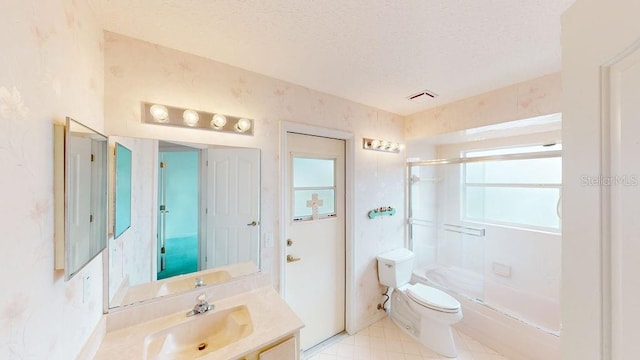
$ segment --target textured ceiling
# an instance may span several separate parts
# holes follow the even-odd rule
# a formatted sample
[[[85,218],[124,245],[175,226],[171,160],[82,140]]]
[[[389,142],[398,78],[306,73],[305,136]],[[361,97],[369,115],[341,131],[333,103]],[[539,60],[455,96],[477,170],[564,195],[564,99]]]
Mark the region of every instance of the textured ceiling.
[[[560,70],[560,15],[574,0],[334,0],[88,0],[107,30],[194,54],[399,114],[406,115],[439,105]],[[427,103],[418,104],[408,101],[407,96],[426,89],[440,95]]]

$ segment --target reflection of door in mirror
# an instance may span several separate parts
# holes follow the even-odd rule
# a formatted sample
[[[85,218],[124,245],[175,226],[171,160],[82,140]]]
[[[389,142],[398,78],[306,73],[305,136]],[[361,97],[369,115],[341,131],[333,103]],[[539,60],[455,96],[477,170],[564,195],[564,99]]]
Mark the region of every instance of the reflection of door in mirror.
[[[260,238],[259,221],[260,161],[255,149],[209,149],[208,154],[208,187],[207,238],[205,254],[205,260],[208,268],[243,262],[250,260],[259,265],[259,252]]]
[[[158,206],[158,258],[159,270],[157,278],[161,279],[193,272],[198,270],[199,198],[199,186],[200,150],[186,147],[168,146],[161,142],[159,151]]]
[[[69,188],[70,192],[68,206],[69,226],[69,230],[76,239],[90,239],[90,227],[91,221],[88,217],[92,214],[91,207],[91,197],[84,194],[91,194],[91,168],[92,138],[71,136],[69,139],[69,149],[68,154],[70,158],[69,165]],[[73,269],[76,270],[77,264],[82,264],[87,259],[92,257],[91,247],[91,241],[73,241],[68,252]]]
[[[257,264],[259,255],[259,157],[255,157],[255,149],[208,149],[202,150],[179,145],[160,142],[159,148],[158,209],[158,280],[174,276],[250,260]],[[207,194],[202,200],[204,204],[200,203],[200,194]]]
[[[65,134],[64,157],[64,217],[63,228],[55,230],[64,233],[64,267],[56,263],[56,268],[65,268],[65,277],[67,281],[92,259],[99,254],[106,245],[106,239],[107,153],[107,138],[85,126],[67,117]]]

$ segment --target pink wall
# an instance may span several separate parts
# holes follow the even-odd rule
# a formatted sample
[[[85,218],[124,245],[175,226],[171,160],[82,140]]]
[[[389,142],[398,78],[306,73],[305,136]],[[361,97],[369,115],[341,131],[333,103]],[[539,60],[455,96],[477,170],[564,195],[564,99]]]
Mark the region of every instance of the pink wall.
[[[105,33],[105,121],[108,134],[113,135],[167,139],[200,143],[260,148],[262,152],[261,195],[262,233],[273,233],[275,246],[271,248],[263,248],[261,258],[263,271],[271,274],[276,287],[279,282],[279,220],[281,196],[280,187],[280,122],[287,121],[352,132],[355,137],[355,193],[346,194],[355,198],[354,228],[355,274],[355,328],[363,327],[383,314],[375,308],[382,298],[378,283],[375,256],[383,251],[402,246],[404,239],[404,154],[391,154],[362,150],[362,137],[378,137],[395,141],[403,140],[403,119],[399,116],[323,93],[196,56],[115,34]],[[141,124],[140,101],[145,101],[251,118],[255,120],[255,136],[242,136],[206,131]],[[398,216],[370,220],[367,216],[368,210],[389,204],[399,209]]]
[[[54,271],[53,230],[53,124],[62,122],[69,116],[99,131],[103,131],[103,33],[84,1],[0,1],[0,68],[0,163],[2,167],[0,195],[2,209],[0,219],[0,247],[4,253],[0,267],[0,359],[72,359],[76,356],[102,316],[102,258],[98,256],[70,281],[64,281],[63,271]]]
[[[467,129],[561,112],[560,102],[562,89],[560,73],[555,73],[502,88],[414,114],[406,117],[405,132],[406,141]]]

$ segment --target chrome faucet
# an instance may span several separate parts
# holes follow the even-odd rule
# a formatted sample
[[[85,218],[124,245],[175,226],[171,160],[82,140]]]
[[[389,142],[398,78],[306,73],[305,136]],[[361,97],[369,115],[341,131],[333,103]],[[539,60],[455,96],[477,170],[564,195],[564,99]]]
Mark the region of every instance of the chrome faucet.
[[[204,282],[203,278],[199,277],[195,278],[195,288],[201,287],[207,285]]]
[[[197,302],[193,309],[186,313],[187,316],[191,316],[206,313],[206,312],[214,309],[214,305],[210,305],[206,300],[206,295],[204,292],[197,297]]]

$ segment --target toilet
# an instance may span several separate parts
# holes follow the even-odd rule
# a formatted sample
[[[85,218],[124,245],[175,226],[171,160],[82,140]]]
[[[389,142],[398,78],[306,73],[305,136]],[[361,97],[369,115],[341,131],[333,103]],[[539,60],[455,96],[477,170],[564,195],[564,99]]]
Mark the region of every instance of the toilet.
[[[391,318],[398,326],[425,346],[438,353],[447,357],[455,358],[457,354],[455,343],[453,337],[451,326],[461,320],[463,316],[460,303],[454,298],[441,290],[421,284],[410,284],[413,267],[414,255],[410,250],[402,248],[381,254],[377,257],[378,263],[378,274],[380,283],[393,289],[390,305]]]

